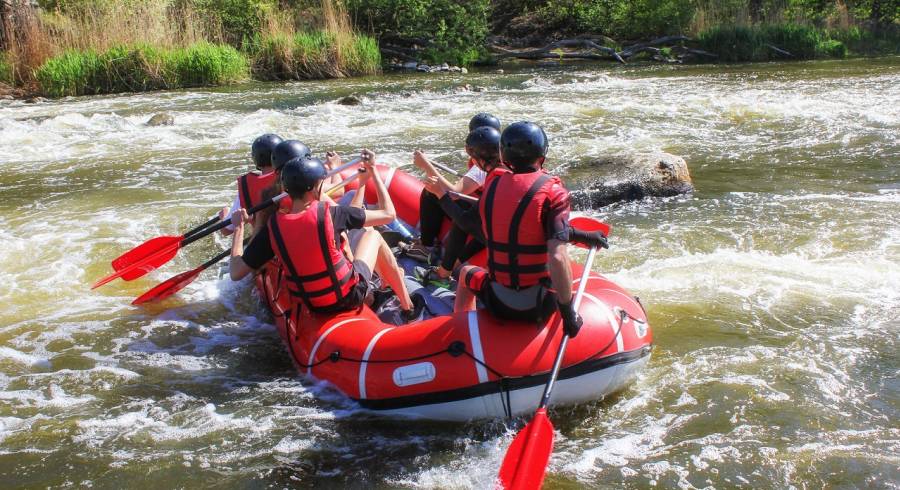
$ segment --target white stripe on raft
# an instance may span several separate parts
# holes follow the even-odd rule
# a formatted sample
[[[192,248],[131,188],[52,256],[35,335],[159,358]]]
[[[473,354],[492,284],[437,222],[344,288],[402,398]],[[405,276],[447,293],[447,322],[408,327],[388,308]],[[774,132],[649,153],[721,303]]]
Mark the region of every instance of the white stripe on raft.
[[[584,297],[589,299],[597,306],[602,308],[606,314],[610,327],[614,335],[616,335],[616,341],[617,353],[624,351],[624,344],[619,327],[619,319],[612,310],[606,303],[592,295],[585,292]]]
[[[384,180],[385,188],[389,190],[390,188],[391,183],[395,175],[397,169],[394,167],[390,167],[388,171],[387,175]]]
[[[479,383],[484,383],[488,381],[488,374],[484,364],[484,358],[482,346],[480,338],[480,332],[477,311],[468,311],[468,323],[470,339],[472,347],[473,355],[479,362],[472,361],[475,365]]]
[[[341,326],[351,322],[364,320],[362,318],[351,318],[336,323],[327,329],[316,341],[310,353],[307,364],[310,366],[307,370],[307,374],[311,374],[312,367],[311,366],[314,363],[317,351],[321,344],[328,335],[336,329]]]
[[[385,334],[396,327],[391,327],[380,331],[374,335],[363,355],[362,362],[360,363],[359,380],[359,392],[360,394],[359,399],[364,399],[367,397],[366,393],[365,382],[368,360],[378,340]]]

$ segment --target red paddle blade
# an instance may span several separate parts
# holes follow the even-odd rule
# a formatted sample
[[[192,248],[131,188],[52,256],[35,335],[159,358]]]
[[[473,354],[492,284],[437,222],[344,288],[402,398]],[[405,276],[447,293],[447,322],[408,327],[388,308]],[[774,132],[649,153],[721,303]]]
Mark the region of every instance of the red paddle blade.
[[[118,272],[143,259],[153,255],[170,246],[181,241],[183,236],[161,236],[149,240],[121,255],[112,261],[112,266],[113,270]],[[135,273],[130,273],[122,276],[124,280],[129,281],[141,276],[142,274],[134,276]]]
[[[596,219],[583,216],[579,216],[569,220],[570,225],[574,228],[588,232],[598,231],[602,232],[605,236],[609,236],[611,230],[611,226]],[[581,244],[575,243],[576,246],[587,249],[588,246]]]
[[[170,260],[175,257],[180,247],[180,240],[175,242],[129,264],[100,280],[91,287],[95,289],[110,282],[115,279],[121,277],[126,281],[130,281],[139,278],[156,269]]]
[[[544,479],[548,462],[552,452],[554,429],[545,408],[540,408],[536,412],[534,417],[517,435],[508,449],[500,470],[499,477],[501,488],[515,490],[522,490],[539,489]]]
[[[161,301],[173,295],[195,280],[206,268],[202,266],[192,270],[179,274],[161,283],[134,300],[131,305],[139,305],[150,302],[156,302]]]

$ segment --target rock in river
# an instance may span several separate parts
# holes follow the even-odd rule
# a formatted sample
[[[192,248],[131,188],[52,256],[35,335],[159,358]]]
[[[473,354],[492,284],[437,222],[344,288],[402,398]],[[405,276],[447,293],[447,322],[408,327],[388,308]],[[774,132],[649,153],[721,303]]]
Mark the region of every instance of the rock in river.
[[[572,190],[573,206],[578,209],[597,208],[620,201],[637,200],[646,197],[668,197],[690,192],[694,189],[687,165],[683,158],[663,152],[622,154],[593,159],[570,170],[569,175],[565,180],[568,188]]]
[[[165,113],[160,113],[153,116],[147,121],[146,125],[151,127],[164,126],[169,126],[174,125],[174,118],[171,114]]]
[[[358,96],[354,95],[351,95],[340,98],[336,103],[340,105],[351,106],[356,106],[362,104],[361,100]]]

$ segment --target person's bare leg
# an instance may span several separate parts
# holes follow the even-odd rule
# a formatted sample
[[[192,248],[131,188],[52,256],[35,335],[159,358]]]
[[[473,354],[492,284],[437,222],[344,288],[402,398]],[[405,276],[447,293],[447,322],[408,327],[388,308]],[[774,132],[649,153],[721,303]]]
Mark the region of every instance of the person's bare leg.
[[[454,306],[454,310],[455,312],[476,310],[476,296],[473,291],[469,289],[465,283],[465,277],[475,266],[464,266],[460,271]]]
[[[377,231],[369,229],[365,231],[360,239],[354,252],[355,259],[366,263],[373,272],[377,272],[383,280],[396,293],[402,309],[406,311],[413,309],[413,304],[401,272],[390,248]]]

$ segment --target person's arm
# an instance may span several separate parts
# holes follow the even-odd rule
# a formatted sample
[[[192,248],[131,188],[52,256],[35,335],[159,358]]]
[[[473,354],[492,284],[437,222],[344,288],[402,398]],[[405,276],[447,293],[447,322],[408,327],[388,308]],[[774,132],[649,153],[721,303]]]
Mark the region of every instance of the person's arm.
[[[229,266],[230,276],[233,281],[237,281],[245,277],[253,271],[244,261],[242,256],[244,252],[243,243],[243,228],[245,223],[251,220],[245,209],[241,208],[232,214],[231,218],[235,228],[232,238],[231,258],[229,262]]]
[[[548,256],[549,262],[548,266],[550,274],[552,285],[557,294],[558,302],[565,304],[570,304],[572,300],[572,285],[571,262],[566,246],[566,242],[554,239],[548,240]]]
[[[329,172],[342,165],[342,160],[339,154],[335,152],[327,152],[326,154],[325,167]],[[339,184],[343,180],[339,172],[324,180],[324,188],[329,189],[333,186]],[[345,189],[342,187],[332,192],[330,195],[335,201],[345,194]]]
[[[370,179],[374,181],[378,203],[378,208],[365,211],[366,215],[365,226],[375,226],[388,224],[392,222],[396,219],[396,212],[391,198],[385,185],[375,167],[375,154],[368,150],[363,150],[362,155],[364,167],[367,173],[371,173]]]
[[[231,208],[223,207],[219,214],[220,221],[225,219],[236,211],[241,208],[239,196],[235,196],[235,198],[232,204]],[[233,234],[235,229],[234,225],[229,225],[221,230],[220,233],[225,237],[229,236]]]
[[[371,174],[369,171],[360,171],[358,177],[358,188],[351,201],[350,206],[358,208],[366,208],[364,203],[365,199],[366,184]]]
[[[457,226],[483,243],[485,242],[482,226],[482,222],[479,210],[477,206],[467,209],[460,207],[440,185],[435,178],[430,178],[425,181],[426,189],[436,195],[439,199],[439,204],[443,210],[453,222]]]
[[[459,180],[456,184],[452,184],[442,176],[427,158],[421,150],[416,150],[414,153],[414,164],[426,173],[426,177],[435,177],[443,188],[447,190],[452,190],[458,192],[462,192],[464,178]]]

